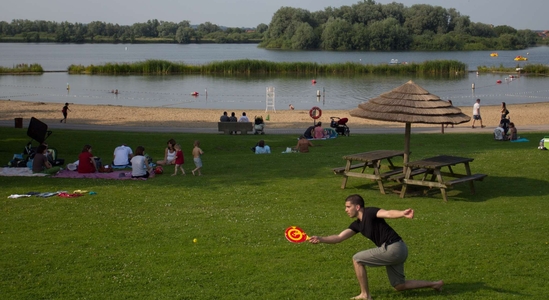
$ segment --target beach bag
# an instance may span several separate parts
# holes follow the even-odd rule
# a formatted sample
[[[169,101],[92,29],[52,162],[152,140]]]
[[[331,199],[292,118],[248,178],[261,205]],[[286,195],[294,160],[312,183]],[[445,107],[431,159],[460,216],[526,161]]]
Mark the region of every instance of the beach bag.
[[[107,165],[103,166],[98,167],[98,171],[101,173],[108,173],[113,172],[113,168],[111,166]]]
[[[494,139],[498,141],[503,141],[503,136],[504,132],[503,128],[499,127],[494,130]]]

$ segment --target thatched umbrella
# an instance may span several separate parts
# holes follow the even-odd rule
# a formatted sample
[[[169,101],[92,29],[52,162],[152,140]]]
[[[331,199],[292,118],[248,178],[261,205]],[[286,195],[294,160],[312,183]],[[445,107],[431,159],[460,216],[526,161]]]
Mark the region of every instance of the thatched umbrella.
[[[471,121],[470,117],[462,113],[460,109],[453,106],[448,101],[442,100],[437,96],[429,93],[429,92],[413,82],[409,81],[403,85],[368,101],[359,104],[357,108],[350,111],[351,116],[384,121],[405,123],[405,148],[404,163],[409,162],[411,123],[440,124],[459,124]]]

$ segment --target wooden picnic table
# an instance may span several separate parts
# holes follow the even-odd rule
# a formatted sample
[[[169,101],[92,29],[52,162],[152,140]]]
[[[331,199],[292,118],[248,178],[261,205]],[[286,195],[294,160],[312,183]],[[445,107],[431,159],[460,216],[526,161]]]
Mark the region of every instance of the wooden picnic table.
[[[382,180],[396,174],[402,174],[404,170],[400,167],[393,166],[392,158],[404,156],[404,152],[395,150],[376,150],[367,152],[354,154],[343,156],[343,158],[347,161],[345,167],[335,168],[333,170],[335,174],[339,174],[343,176],[343,180],[341,188],[345,189],[348,177],[353,177],[364,178],[377,181],[381,193],[386,194],[383,185]],[[390,171],[381,173],[380,169],[384,159],[388,162]],[[373,168],[373,174],[364,173],[367,167]],[[361,172],[353,172],[352,169],[361,169]],[[357,164],[353,164],[353,162],[360,162]]]
[[[416,161],[409,162],[404,164],[405,173],[400,197],[404,198],[406,191],[408,185],[414,185],[427,187],[431,188],[435,187],[440,189],[442,196],[445,202],[447,201],[446,190],[456,184],[467,182],[469,182],[471,193],[475,193],[474,185],[473,181],[477,180],[481,181],[488,175],[482,174],[471,174],[469,163],[475,159],[471,158],[459,157],[455,156],[441,155],[434,157],[428,158]],[[464,165],[466,174],[458,174],[453,171],[452,166],[460,165]],[[414,170],[423,170],[423,180],[412,179],[414,175],[419,175],[417,171],[414,174]],[[443,172],[441,168],[448,167],[448,172]],[[449,180],[445,180],[444,177],[450,177],[456,179]],[[426,180],[428,175],[432,175],[430,179]]]

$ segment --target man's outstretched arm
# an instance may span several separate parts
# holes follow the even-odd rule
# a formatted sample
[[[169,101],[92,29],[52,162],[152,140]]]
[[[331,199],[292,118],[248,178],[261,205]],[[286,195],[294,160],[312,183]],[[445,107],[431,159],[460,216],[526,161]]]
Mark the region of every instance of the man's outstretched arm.
[[[310,238],[310,242],[314,244],[323,243],[331,244],[335,244],[343,241],[351,237],[356,234],[353,230],[349,229],[346,229],[337,235],[333,235],[324,237],[318,236],[313,236]]]
[[[377,212],[376,216],[379,218],[383,218],[392,219],[401,218],[403,217],[411,219],[414,217],[414,210],[410,208],[409,209],[403,210],[387,210],[381,209]]]

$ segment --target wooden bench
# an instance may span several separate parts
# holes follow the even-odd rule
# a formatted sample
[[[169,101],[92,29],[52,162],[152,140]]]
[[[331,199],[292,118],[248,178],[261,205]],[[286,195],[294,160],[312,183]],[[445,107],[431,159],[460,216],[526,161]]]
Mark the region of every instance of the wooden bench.
[[[372,165],[371,163],[357,163],[359,164],[354,164],[350,166],[350,170],[353,169],[369,167],[373,166]],[[339,168],[334,168],[332,169],[334,173],[334,174],[339,175],[343,174],[346,168],[347,167],[337,167]]]
[[[449,187],[454,185],[457,184],[472,181],[482,181],[488,175],[484,174],[475,174],[468,176],[464,176],[459,178],[448,181],[445,181],[444,184]]]
[[[402,170],[402,168],[397,172],[393,171],[387,172],[382,174],[382,177],[386,178],[393,181],[401,182],[402,179],[404,179],[405,175]],[[410,177],[411,175],[411,177],[422,174],[423,174],[429,171],[427,169],[419,168],[420,169],[416,169],[412,170]],[[396,175],[398,176],[393,176]]]
[[[242,134],[247,134],[248,131],[253,131],[253,123],[251,122],[218,122],[218,131],[223,131],[225,135],[226,134],[231,134],[234,132],[239,132]]]

